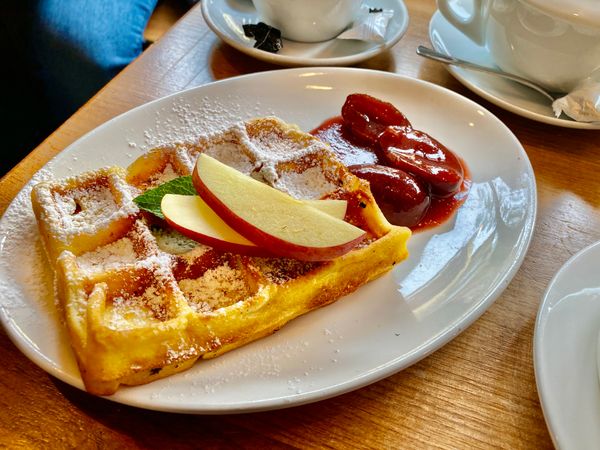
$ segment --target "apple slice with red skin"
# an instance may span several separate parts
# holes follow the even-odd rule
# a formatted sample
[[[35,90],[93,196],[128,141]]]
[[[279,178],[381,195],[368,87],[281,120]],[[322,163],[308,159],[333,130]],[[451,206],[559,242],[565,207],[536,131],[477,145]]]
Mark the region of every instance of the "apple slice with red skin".
[[[199,195],[222,220],[251,242],[277,256],[307,261],[321,261],[334,259],[348,252],[366,237],[366,233],[359,228],[325,213],[272,187],[253,179],[205,154],[200,154],[192,176],[193,183]]]
[[[161,200],[161,209],[167,223],[181,234],[199,242],[219,250],[251,256],[272,256],[268,251],[256,245],[238,233],[223,221],[199,196],[172,194],[166,194]],[[343,219],[346,212],[347,204],[346,200],[327,199],[323,200],[303,200],[303,202],[339,219]]]
[[[161,200],[161,210],[166,221],[170,226],[185,236],[219,250],[251,256],[270,256],[269,252],[246,239],[230,227],[198,196],[173,194],[166,194]]]

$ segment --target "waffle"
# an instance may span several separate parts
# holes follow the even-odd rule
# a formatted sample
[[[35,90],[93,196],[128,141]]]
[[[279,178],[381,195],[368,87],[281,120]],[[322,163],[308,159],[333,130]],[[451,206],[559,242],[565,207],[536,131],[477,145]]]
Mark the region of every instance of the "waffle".
[[[373,200],[367,183],[350,174],[322,142],[275,118],[259,118],[238,124],[225,131],[201,137],[193,144],[178,144],[155,149],[140,157],[126,169],[117,167],[102,169],[60,181],[40,183],[32,189],[32,203],[49,260],[56,273],[57,294],[86,391],[99,395],[111,395],[122,385],[143,384],[188,369],[199,359],[211,358],[272,333],[297,316],[330,303],[389,270],[407,256],[406,245],[410,232],[407,228],[390,226]],[[331,261],[311,263],[288,259],[251,257],[222,252],[183,237],[154,216],[139,210],[133,200],[138,194],[178,176],[190,175],[199,152],[204,152],[241,171],[297,198],[335,198],[348,200],[346,220],[366,230],[368,238],[348,253]]]

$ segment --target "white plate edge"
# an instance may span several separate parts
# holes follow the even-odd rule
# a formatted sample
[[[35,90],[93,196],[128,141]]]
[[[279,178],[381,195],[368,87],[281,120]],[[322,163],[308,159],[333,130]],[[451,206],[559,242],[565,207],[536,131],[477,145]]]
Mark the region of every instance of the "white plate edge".
[[[353,378],[332,388],[328,388],[297,396],[291,402],[284,399],[275,399],[271,398],[255,402],[248,406],[232,409],[230,404],[222,403],[218,405],[206,404],[206,408],[182,408],[181,405],[150,407],[146,404],[138,404],[130,401],[124,402],[117,398],[102,397],[115,402],[157,411],[202,414],[220,414],[254,412],[279,409],[306,404],[340,395],[368,385],[390,376],[421,360],[448,343],[476,321],[494,302],[511,282],[521,265],[526,255],[532,239],[537,215],[537,186],[532,165],[523,147],[512,131],[504,123],[488,110],[472,100],[444,87],[431,82],[399,74],[368,69],[337,67],[318,67],[323,75],[329,76],[335,72],[352,72],[369,74],[380,77],[401,79],[408,82],[426,85],[433,89],[441,90],[488,113],[489,118],[494,121],[510,135],[519,149],[530,173],[533,185],[531,200],[532,207],[525,222],[530,225],[526,234],[520,237],[515,253],[521,256],[508,267],[505,276],[473,310],[457,319],[443,332],[433,336],[413,351],[413,355],[406,355],[402,358],[406,363],[401,365],[397,359],[390,361],[375,373]],[[40,172],[53,163],[58,156],[68,151],[81,140],[90,137],[122,116],[152,104],[168,100],[211,84],[224,83],[242,78],[262,77],[270,72],[279,72],[283,71],[291,73],[314,72],[315,68],[291,68],[248,74],[212,82],[182,90],[137,106],[110,119],[81,136],[46,163],[36,174]],[[0,226],[5,213],[13,206],[21,192],[33,181],[29,180],[9,204],[0,220]],[[62,378],[53,372],[47,371],[50,375],[70,384],[71,377],[66,375]],[[8,330],[4,308],[0,308],[0,321]],[[415,357],[419,350],[425,350],[425,353]],[[29,359],[33,361],[28,352],[23,352]],[[14,344],[13,336],[9,335]],[[51,368],[55,366],[47,364]],[[324,394],[323,391],[331,391]]]
[[[533,361],[536,386],[545,422],[554,445],[557,449],[563,447],[556,432],[557,426],[554,417],[549,409],[543,394],[547,390],[545,386],[547,383],[541,371],[542,361],[542,350],[541,333],[546,320],[548,316],[546,312],[548,298],[554,287],[560,280],[565,272],[583,255],[600,249],[600,240],[587,246],[577,252],[566,261],[553,276],[544,293],[538,309],[534,328],[533,347]],[[600,358],[600,335],[599,336],[599,346],[597,350],[598,356]],[[600,372],[600,359],[599,359],[596,365]]]

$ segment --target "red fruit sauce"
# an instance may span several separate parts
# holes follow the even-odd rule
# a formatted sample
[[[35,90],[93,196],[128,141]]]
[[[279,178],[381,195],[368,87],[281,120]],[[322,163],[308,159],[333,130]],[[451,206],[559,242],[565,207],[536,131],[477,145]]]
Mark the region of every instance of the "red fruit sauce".
[[[310,133],[328,144],[344,164],[356,175],[369,181],[375,198],[386,217],[392,224],[408,226],[414,231],[436,226],[447,220],[466,199],[471,182],[469,173],[464,162],[447,148],[424,132],[414,130],[406,118],[390,104],[363,94],[351,94],[342,108],[342,116],[334,117],[325,121]]]

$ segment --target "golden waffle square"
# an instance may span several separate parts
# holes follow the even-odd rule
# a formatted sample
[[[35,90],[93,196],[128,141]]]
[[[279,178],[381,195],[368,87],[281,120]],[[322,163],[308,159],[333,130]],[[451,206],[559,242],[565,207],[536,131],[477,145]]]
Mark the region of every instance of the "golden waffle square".
[[[37,185],[32,194],[32,203],[45,246],[52,262],[64,250],[69,250],[77,255],[112,241],[130,228],[138,210],[133,202],[132,191],[124,181],[125,170],[118,168],[107,168],[55,183],[44,183]]]
[[[193,169],[195,162],[195,157],[192,161],[191,156],[197,156],[197,151],[190,152],[187,145],[181,144],[173,144],[175,145],[157,148],[140,157],[129,166],[127,170],[127,182],[132,185],[143,191],[157,186],[180,176],[189,175]]]
[[[122,385],[143,384],[187,369],[200,358],[211,358],[276,331],[295,317],[334,301],[384,273],[407,257],[406,244],[411,232],[406,228],[390,226],[373,200],[367,183],[350,174],[322,142],[275,118],[261,118],[238,124],[223,132],[203,137],[193,144],[181,144],[155,149],[136,160],[128,169],[116,168],[102,169],[57,182],[34,185],[32,196],[33,207],[51,264],[55,268],[59,299],[84,384],[89,393],[111,395]],[[297,198],[338,198],[348,200],[346,220],[366,231],[369,237],[347,254],[330,261],[309,263],[290,259],[249,257],[223,252],[188,239],[171,229],[161,220],[139,210],[133,201],[135,195],[176,177],[190,174],[199,152],[204,152],[241,171]]]

